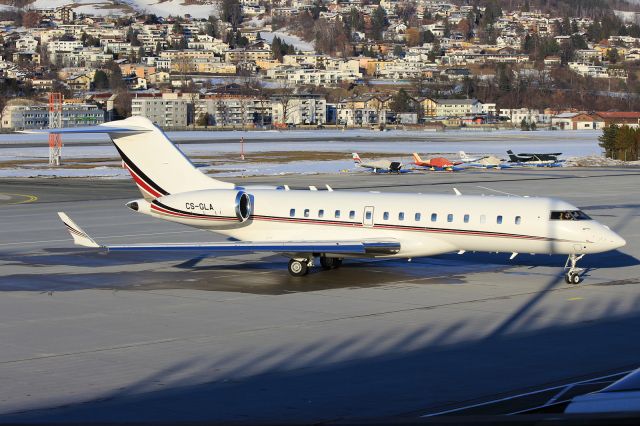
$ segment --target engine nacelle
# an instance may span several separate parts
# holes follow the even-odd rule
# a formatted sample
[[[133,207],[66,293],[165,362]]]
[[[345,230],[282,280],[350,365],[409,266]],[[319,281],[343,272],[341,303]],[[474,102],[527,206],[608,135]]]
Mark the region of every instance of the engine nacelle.
[[[142,199],[131,202],[126,205],[132,209],[159,218],[202,228],[222,228],[235,227],[249,220],[253,211],[252,196],[241,190],[211,189],[213,190],[202,190],[166,195],[155,199],[150,202]]]

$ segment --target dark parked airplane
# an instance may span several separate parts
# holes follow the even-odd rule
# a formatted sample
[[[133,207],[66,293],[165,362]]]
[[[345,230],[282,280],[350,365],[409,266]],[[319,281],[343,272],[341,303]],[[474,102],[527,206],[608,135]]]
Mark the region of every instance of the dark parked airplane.
[[[524,153],[514,154],[512,150],[508,150],[507,153],[509,156],[509,162],[514,163],[544,164],[551,164],[559,162],[558,157],[563,153]]]

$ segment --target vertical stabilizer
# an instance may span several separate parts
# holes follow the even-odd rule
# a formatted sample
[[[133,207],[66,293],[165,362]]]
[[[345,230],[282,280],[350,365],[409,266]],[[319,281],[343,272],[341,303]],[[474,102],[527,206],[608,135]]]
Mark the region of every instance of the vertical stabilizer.
[[[207,189],[231,189],[236,186],[232,183],[224,182],[209,177],[196,168],[186,156],[170,141],[163,131],[153,124],[148,118],[136,116],[122,120],[114,121],[95,126],[74,128],[49,129],[29,132],[34,133],[48,132],[54,134],[107,133],[114,143],[122,159],[124,167],[128,169],[143,195],[147,199],[153,199],[164,195],[182,192]]]
[[[520,159],[514,154],[512,150],[508,150],[507,153],[511,162],[520,162]]]

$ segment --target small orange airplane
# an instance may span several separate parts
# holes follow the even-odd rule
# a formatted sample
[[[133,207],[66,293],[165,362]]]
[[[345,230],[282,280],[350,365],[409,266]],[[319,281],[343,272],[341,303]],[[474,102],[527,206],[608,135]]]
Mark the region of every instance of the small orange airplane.
[[[455,167],[463,163],[461,162],[453,162],[443,157],[434,157],[427,160],[422,160],[418,153],[413,153],[414,162],[412,163],[418,166],[440,171],[450,171],[459,170],[462,168]]]

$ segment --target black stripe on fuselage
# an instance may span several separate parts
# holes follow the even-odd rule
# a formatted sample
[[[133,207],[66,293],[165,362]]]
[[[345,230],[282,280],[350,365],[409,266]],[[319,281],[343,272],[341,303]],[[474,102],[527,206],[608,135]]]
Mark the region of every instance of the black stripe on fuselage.
[[[166,191],[158,185],[152,180],[124,154],[124,152],[114,143],[117,150],[122,159],[128,167],[132,170],[151,187],[163,195],[169,195],[169,192]]]

